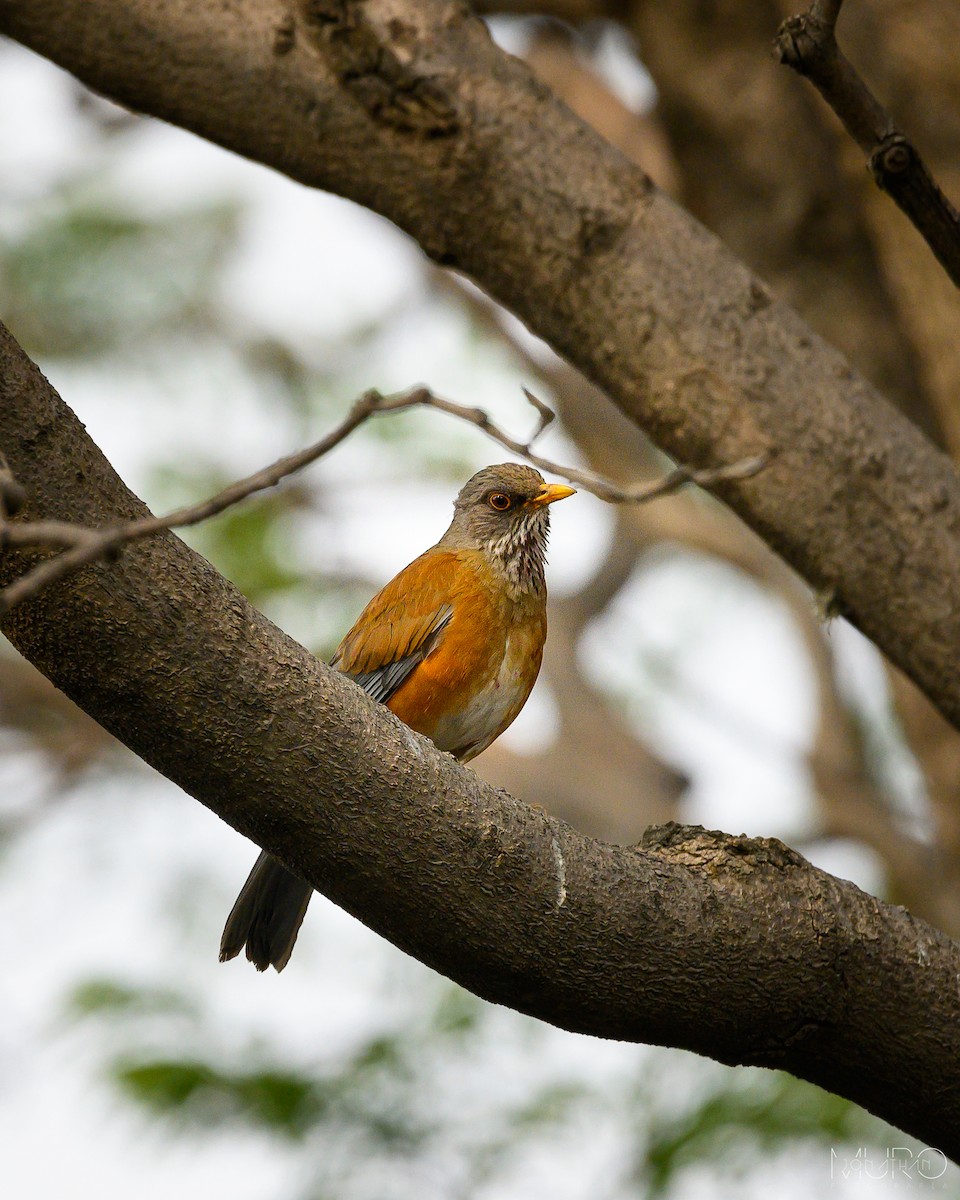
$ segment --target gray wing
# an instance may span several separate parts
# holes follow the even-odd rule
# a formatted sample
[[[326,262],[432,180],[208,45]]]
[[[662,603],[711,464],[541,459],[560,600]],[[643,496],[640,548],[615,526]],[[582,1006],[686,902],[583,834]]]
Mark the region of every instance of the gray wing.
[[[343,671],[345,675],[356,683],[375,700],[385,704],[409,677],[417,666],[427,657],[436,646],[440,636],[453,617],[453,608],[447,604],[437,614],[426,633],[413,652],[369,670],[357,672]],[[337,666],[341,656],[336,655],[330,665]]]

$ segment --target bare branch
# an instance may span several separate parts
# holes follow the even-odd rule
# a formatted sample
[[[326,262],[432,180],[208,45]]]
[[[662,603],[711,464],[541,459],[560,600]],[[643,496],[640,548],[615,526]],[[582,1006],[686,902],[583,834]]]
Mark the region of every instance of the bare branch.
[[[759,455],[737,463],[706,470],[695,470],[681,466],[654,483],[623,490],[593,473],[554,463],[533,453],[532,444],[556,417],[552,410],[525,388],[524,393],[538,413],[538,426],[528,442],[520,442],[494,423],[483,409],[465,406],[437,396],[424,386],[386,396],[372,389],[361,395],[341,424],[319,441],[235,482],[201,503],[181,507],[168,513],[93,529],[82,525],[56,521],[9,523],[3,511],[13,511],[8,497],[26,496],[7,467],[0,465],[0,547],[60,549],[64,552],[44,560],[0,592],[0,616],[71,572],[91,562],[117,556],[124,545],[170,529],[195,525],[220,513],[255,494],[277,485],[281,480],[326,455],[368,419],[377,414],[398,413],[422,406],[433,408],[474,424],[504,448],[612,503],[643,503],[673,492],[690,482],[702,486],[750,477],[762,469],[768,459]]]
[[[823,22],[834,27],[839,17],[843,2],[843,0],[815,0],[811,7],[811,11],[815,11]]]
[[[64,552],[39,563],[0,593],[0,616],[64,576],[91,562],[117,554],[124,545],[171,528],[193,525],[219,513],[255,493],[276,485],[283,478],[329,452],[382,406],[384,399],[377,392],[367,392],[355,403],[347,417],[335,430],[316,443],[234,483],[200,504],[179,508],[165,515],[124,522],[98,529],[62,522],[38,522],[13,525],[0,518],[0,546],[36,547],[41,546],[64,548]]]
[[[425,390],[415,401],[475,424],[501,446],[526,459],[541,470],[564,478],[601,499],[613,504],[640,504],[674,492],[689,483],[707,487],[718,483],[750,478],[760,472],[770,461],[771,454],[756,455],[717,468],[695,469],[680,465],[661,480],[624,489],[592,471],[570,467],[538,455],[533,449],[533,445],[548,423],[542,415],[549,412],[551,421],[554,413],[525,387],[524,394],[541,416],[540,424],[532,437],[525,442],[519,441],[493,422],[485,411],[460,405],[433,395]]]
[[[919,231],[954,283],[960,287],[960,214],[939,187],[914,146],[875,97],[839,47],[834,33],[843,0],[816,0],[807,11],[784,20],[773,43],[779,60],[812,82],[868,157],[868,165],[878,185],[888,193]]]
[[[555,420],[555,413],[545,403],[540,400],[527,388],[523,386],[522,390],[529,403],[537,410],[539,417],[539,423],[530,440],[531,443],[537,440],[551,423]]]

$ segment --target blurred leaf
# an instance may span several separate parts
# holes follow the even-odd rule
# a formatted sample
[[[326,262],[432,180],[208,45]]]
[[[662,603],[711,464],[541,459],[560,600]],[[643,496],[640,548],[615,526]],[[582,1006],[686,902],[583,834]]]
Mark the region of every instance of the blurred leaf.
[[[182,995],[174,990],[126,985],[107,979],[91,979],[76,986],[70,994],[66,1006],[69,1014],[76,1017],[123,1012],[148,1013],[185,1013],[194,1011],[194,1005]]]
[[[332,1127],[352,1130],[380,1148],[409,1150],[420,1144],[428,1131],[411,1112],[414,1106],[404,1102],[388,1085],[394,1076],[409,1074],[409,1065],[399,1047],[388,1038],[379,1037],[366,1044],[341,1070],[315,1076],[284,1070],[225,1071],[199,1060],[158,1059],[134,1064],[116,1064],[113,1075],[126,1093],[145,1107],[176,1117],[189,1117],[192,1128],[198,1123],[213,1125],[241,1122],[266,1129],[288,1139],[299,1140],[322,1120]]]
[[[461,1037],[476,1030],[481,1019],[483,1011],[483,1003],[463,988],[454,986],[444,988],[433,1014],[432,1024],[434,1031],[443,1036],[457,1035]]]
[[[310,506],[310,493],[294,481],[286,481],[280,489],[262,493],[229,509],[207,522],[180,531],[180,535],[212,562],[256,604],[275,594],[299,588],[311,579],[311,573],[289,566],[294,557],[291,545],[289,518],[291,513]],[[164,507],[210,497],[231,482],[215,469],[197,466],[188,471],[173,467],[166,467],[154,473],[151,493],[164,498]]]
[[[157,1060],[135,1065],[117,1065],[115,1078],[130,1096],[148,1108],[176,1115],[184,1115],[187,1108],[192,1119],[212,1124],[241,1119],[260,1125],[292,1139],[300,1139],[316,1118],[321,1100],[314,1083],[305,1076],[292,1072],[269,1071],[226,1073],[198,1061]]]
[[[382,1035],[372,1039],[363,1046],[354,1057],[348,1069],[357,1073],[379,1071],[395,1072],[405,1065],[400,1042],[396,1036]]]
[[[645,1158],[636,1172],[653,1197],[666,1194],[683,1168],[694,1163],[737,1166],[747,1150],[768,1153],[805,1138],[827,1145],[838,1145],[882,1134],[886,1127],[855,1104],[788,1075],[777,1072],[771,1079],[752,1077],[747,1084],[739,1074],[733,1087],[712,1095],[677,1117],[666,1119],[656,1114],[650,1123]]]
[[[509,1125],[514,1130],[528,1130],[559,1123],[567,1118],[572,1107],[590,1098],[591,1093],[585,1084],[568,1083],[547,1086],[511,1114]]]
[[[237,209],[226,204],[182,211],[174,216],[150,220],[112,210],[77,204],[68,189],[17,241],[0,248],[0,296],[7,319],[30,354],[42,356],[94,356],[119,347],[135,352],[146,335],[202,324],[204,311],[209,305],[216,272],[235,240]]]

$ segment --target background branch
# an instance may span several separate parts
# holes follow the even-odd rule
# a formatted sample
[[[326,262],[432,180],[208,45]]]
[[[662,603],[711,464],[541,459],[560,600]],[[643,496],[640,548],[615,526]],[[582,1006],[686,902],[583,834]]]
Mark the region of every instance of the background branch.
[[[811,81],[843,123],[848,132],[867,155],[869,167],[878,185],[889,194],[913,223],[956,285],[960,287],[960,215],[935,181],[916,148],[881,105],[840,48],[834,35],[843,0],[816,0],[806,12],[787,19],[781,26],[774,45],[781,61]]]

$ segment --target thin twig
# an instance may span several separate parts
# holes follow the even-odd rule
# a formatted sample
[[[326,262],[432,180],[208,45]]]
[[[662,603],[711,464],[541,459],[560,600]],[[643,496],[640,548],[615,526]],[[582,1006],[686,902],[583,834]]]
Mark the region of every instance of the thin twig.
[[[11,522],[6,515],[14,510],[8,497],[25,495],[0,455],[0,549],[52,549],[60,552],[42,560],[0,593],[0,616],[59,579],[93,561],[116,557],[125,545],[163,531],[194,525],[222,512],[254,494],[274,486],[284,478],[323,457],[371,417],[421,407],[434,408],[477,426],[500,445],[549,473],[558,475],[611,503],[644,503],[691,483],[707,487],[719,482],[749,478],[763,468],[767,458],[760,456],[717,468],[700,470],[678,467],[658,482],[624,490],[595,474],[546,460],[532,451],[533,444],[555,417],[551,409],[525,388],[524,393],[538,415],[537,429],[527,442],[518,441],[494,423],[484,410],[461,405],[433,394],[425,386],[386,396],[372,389],[362,394],[340,425],[319,441],[236,482],[199,504],[181,507],[166,514],[117,523],[96,529],[61,521]]]
[[[815,0],[806,12],[790,17],[780,26],[773,46],[780,61],[811,81],[867,156],[868,165],[878,185],[891,196],[928,243],[931,250],[955,284],[960,288],[960,214],[936,183],[917,150],[878,101],[838,46],[835,31],[843,0]]]
[[[539,418],[537,427],[530,439],[531,444],[537,440],[551,423],[555,420],[556,414],[545,403],[540,400],[527,388],[523,386],[522,390],[529,403],[536,409]]]
[[[163,516],[152,516],[96,529],[60,522],[40,522],[12,524],[0,519],[0,546],[47,546],[64,550],[59,555],[43,560],[0,593],[0,615],[67,574],[90,562],[116,554],[126,544],[171,528],[194,525],[227,509],[253,494],[274,486],[284,478],[326,454],[387,402],[376,392],[366,392],[358,399],[343,422],[327,436],[314,444],[232,484],[200,504],[178,508]]]
[[[691,483],[705,488],[726,481],[746,479],[758,473],[767,465],[768,455],[759,455],[717,468],[695,469],[680,465],[660,480],[624,489],[593,472],[560,464],[539,455],[533,450],[533,444],[544,426],[540,427],[533,437],[524,443],[515,439],[494,423],[484,410],[469,408],[429,394],[420,402],[475,424],[502,446],[550,474],[558,475],[609,503],[624,504],[640,504],[670,494]],[[524,394],[539,413],[552,411],[524,387]]]
[[[0,524],[21,510],[26,502],[26,495],[24,490],[15,478],[4,455],[0,451]]]

